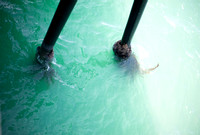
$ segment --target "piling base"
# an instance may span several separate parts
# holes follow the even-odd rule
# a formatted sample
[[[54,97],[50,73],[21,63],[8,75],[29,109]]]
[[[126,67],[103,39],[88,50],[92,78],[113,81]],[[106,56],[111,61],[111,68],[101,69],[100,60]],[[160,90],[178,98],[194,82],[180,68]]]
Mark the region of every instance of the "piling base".
[[[49,64],[51,61],[52,63],[52,61],[54,57],[54,51],[52,50],[49,52],[45,50],[40,46],[38,48],[37,46],[37,51],[36,56],[37,60],[40,64],[45,65]]]
[[[123,59],[127,59],[131,54],[132,53],[131,46],[126,45],[128,44],[123,44],[122,45],[121,40],[120,40],[116,42],[113,47],[114,54],[118,57]]]

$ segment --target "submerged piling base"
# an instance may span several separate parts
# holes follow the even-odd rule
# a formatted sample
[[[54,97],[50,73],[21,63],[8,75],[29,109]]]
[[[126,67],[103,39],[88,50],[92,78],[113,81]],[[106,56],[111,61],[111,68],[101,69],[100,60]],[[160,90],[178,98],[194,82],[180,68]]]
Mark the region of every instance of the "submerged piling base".
[[[131,46],[130,46],[126,44],[122,44],[121,41],[121,40],[120,40],[116,42],[113,47],[114,54],[118,57],[123,59],[127,59],[131,54],[132,53]]]
[[[53,49],[49,52],[43,49],[42,46],[38,46],[40,47],[37,47],[37,51],[36,56],[37,60],[40,64],[45,65],[49,64],[51,61],[52,63],[52,61],[54,57],[54,53]]]

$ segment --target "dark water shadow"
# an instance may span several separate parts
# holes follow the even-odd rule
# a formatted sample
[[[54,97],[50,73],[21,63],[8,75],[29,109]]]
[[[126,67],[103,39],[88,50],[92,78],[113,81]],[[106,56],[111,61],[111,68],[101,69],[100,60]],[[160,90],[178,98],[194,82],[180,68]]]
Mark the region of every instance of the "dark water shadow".
[[[130,54],[132,55],[127,59],[121,59],[115,56],[115,60],[117,61],[119,66],[126,76],[128,76],[135,77],[135,76],[140,74],[141,73],[140,70],[140,66],[137,60],[137,59],[134,54]]]
[[[49,84],[53,83],[54,78],[56,77],[56,73],[54,69],[53,68],[51,63],[49,64],[45,64],[45,65],[38,63],[36,59],[31,63],[33,64],[26,67],[22,67],[24,68],[22,69],[24,73],[26,73],[32,76],[33,76],[33,80],[35,81],[39,81],[43,79],[46,79],[47,80]]]

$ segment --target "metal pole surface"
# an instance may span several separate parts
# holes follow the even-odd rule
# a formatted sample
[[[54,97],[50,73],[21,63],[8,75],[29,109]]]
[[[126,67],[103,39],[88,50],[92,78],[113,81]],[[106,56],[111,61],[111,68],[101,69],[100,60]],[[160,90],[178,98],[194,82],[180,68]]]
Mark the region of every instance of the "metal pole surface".
[[[133,7],[132,5],[131,13],[130,13],[128,21],[121,41],[121,44],[127,44],[129,47],[133,36],[135,32],[141,17],[145,7],[148,0],[134,0]]]
[[[59,4],[52,20],[48,30],[41,46],[42,51],[43,49],[47,52],[51,52],[52,51],[55,44],[66,22],[74,7],[77,1],[78,0],[60,0]]]

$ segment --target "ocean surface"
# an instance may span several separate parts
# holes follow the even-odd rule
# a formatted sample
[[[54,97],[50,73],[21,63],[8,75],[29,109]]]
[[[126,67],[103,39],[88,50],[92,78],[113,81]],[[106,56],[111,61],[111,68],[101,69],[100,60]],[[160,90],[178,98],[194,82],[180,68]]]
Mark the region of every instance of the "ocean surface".
[[[131,8],[133,0],[79,0],[76,5],[54,47],[55,57],[49,70],[45,70],[38,65],[35,59],[36,49],[42,42],[58,4],[60,0],[0,0],[0,112],[0,134],[5,135],[200,135],[200,17],[200,0],[149,0],[134,36],[131,44],[133,52],[141,66],[146,69],[154,67],[159,63],[160,66],[149,74],[143,74],[136,72],[130,62],[119,62],[113,54],[112,47],[115,42],[121,39]]]

